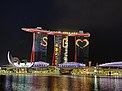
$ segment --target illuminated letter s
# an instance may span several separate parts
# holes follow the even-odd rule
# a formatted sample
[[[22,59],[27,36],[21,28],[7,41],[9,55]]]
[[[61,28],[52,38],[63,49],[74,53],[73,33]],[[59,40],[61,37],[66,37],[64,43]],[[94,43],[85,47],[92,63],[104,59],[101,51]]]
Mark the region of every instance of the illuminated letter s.
[[[43,37],[43,42],[45,42],[40,44],[43,46],[47,46],[47,37]]]

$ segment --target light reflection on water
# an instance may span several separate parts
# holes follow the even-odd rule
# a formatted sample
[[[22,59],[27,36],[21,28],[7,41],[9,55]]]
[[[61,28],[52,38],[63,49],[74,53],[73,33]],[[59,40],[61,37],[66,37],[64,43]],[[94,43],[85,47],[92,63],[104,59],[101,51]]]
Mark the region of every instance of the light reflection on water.
[[[29,75],[0,75],[0,91],[122,91],[122,79],[121,77],[107,76],[98,76],[100,77],[94,76],[80,76],[82,77],[77,76],[63,75],[49,76],[45,76]]]

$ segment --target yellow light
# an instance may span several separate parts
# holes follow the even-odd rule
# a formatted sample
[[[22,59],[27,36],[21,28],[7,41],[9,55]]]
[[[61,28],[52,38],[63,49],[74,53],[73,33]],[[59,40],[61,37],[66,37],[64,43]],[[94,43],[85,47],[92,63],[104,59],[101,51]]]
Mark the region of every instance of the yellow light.
[[[64,39],[63,37],[63,41],[62,45],[65,49],[64,56],[64,58],[63,58],[66,63],[68,60],[68,37],[67,35]]]
[[[65,48],[69,47],[68,46],[68,37],[64,38],[63,37],[63,41],[62,46]]]
[[[81,40],[83,39],[77,39],[76,41],[76,45],[82,49],[87,46],[89,45],[89,41],[86,39]],[[81,43],[85,42],[85,45],[83,47],[79,45],[79,42],[83,42]]]
[[[47,37],[43,37],[43,42],[45,43],[40,43],[41,45],[45,47],[46,45],[47,47],[47,40],[48,38]]]

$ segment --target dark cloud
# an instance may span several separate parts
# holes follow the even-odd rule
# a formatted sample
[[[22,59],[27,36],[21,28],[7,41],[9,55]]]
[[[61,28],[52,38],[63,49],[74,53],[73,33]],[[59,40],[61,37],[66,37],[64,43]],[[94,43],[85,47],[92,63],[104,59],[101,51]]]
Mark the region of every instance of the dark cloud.
[[[0,31],[1,31],[0,36],[1,45],[0,49],[1,49],[0,53],[1,55],[0,60],[6,59],[6,54],[7,50],[11,49],[13,51],[17,51],[13,53],[14,55],[19,56],[21,55],[21,58],[25,58],[30,56],[30,51],[32,39],[32,34],[21,31],[21,27],[35,27],[40,26],[46,29],[55,29],[53,30],[60,29],[67,30],[68,28],[68,31],[83,29],[83,30],[91,33],[90,44],[90,59],[92,59],[95,63],[99,60],[106,60],[110,59],[111,62],[111,60],[115,60],[122,59],[122,51],[121,53],[122,47],[121,49],[122,44],[121,42],[122,36],[121,38],[122,30],[121,26],[122,22],[122,7],[121,5],[122,1],[120,0],[91,0],[47,0],[31,1],[33,0],[27,1],[29,0],[23,1],[24,0],[18,1],[5,1],[5,0],[0,2],[0,12],[1,10],[0,19],[0,26],[1,24]],[[26,47],[29,46],[28,48]]]

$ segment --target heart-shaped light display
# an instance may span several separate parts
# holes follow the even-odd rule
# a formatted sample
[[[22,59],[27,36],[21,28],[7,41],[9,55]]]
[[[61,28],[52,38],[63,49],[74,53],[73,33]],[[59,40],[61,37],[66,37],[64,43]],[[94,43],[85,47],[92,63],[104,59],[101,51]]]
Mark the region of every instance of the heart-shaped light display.
[[[76,45],[82,49],[87,46],[89,45],[89,41],[86,39],[81,40],[83,39],[77,39],[76,41]],[[84,43],[85,41],[85,45],[81,46],[80,43]]]

